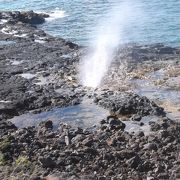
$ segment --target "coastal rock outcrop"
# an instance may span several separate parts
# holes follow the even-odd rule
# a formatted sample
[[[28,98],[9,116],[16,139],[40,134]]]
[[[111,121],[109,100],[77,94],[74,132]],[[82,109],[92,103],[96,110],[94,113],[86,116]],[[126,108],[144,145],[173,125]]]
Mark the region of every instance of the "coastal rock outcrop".
[[[164,116],[165,114],[164,110],[146,97],[142,97],[137,95],[138,94],[133,94],[113,92],[109,93],[103,92],[102,94],[96,97],[95,102],[97,102],[97,103],[105,108],[109,109],[111,112],[118,116],[120,115],[125,116],[125,115],[129,116],[138,115],[142,117],[143,116],[153,115]]]
[[[17,22],[19,21],[23,23],[27,23],[35,25],[36,24],[40,24],[45,22],[45,18],[49,17],[49,15],[47,14],[42,14],[44,13],[39,14],[32,11],[21,12],[19,11],[12,11],[14,12],[8,11],[10,12],[0,12],[0,19],[4,19],[10,21],[11,23],[15,21]]]
[[[139,180],[146,179],[178,179],[180,174],[179,163],[180,125],[166,116],[166,110],[161,107],[158,103],[144,96],[139,95],[138,91],[134,92],[128,91],[137,88],[134,84],[140,80],[144,83],[149,76],[152,77],[153,86],[167,84],[170,77],[177,78],[178,74],[180,48],[172,48],[161,44],[147,45],[126,45],[118,49],[108,73],[104,76],[102,87],[95,89],[84,87],[78,82],[78,68],[81,57],[86,49],[64,39],[52,36],[37,28],[34,24],[44,23],[45,18],[49,16],[45,14],[38,14],[31,11],[29,12],[0,12],[0,19],[8,20],[0,24],[0,119],[0,175],[1,179],[7,179],[10,177],[20,179],[48,179],[52,178],[61,179],[135,179]],[[35,126],[20,128],[16,127],[13,123],[8,121],[9,118],[26,113],[39,113],[50,110],[57,107],[74,106],[81,103],[84,100],[91,99],[98,105],[106,109],[110,110],[110,114],[99,122],[92,128],[82,128],[74,127],[68,124],[61,123],[55,130],[53,126],[53,120],[50,119]],[[158,81],[154,77],[154,71],[160,77],[166,73],[166,78],[163,78]],[[129,124],[136,127],[140,127],[138,131],[132,130]],[[179,85],[173,86],[168,85],[169,89],[177,89]],[[168,62],[174,69],[165,69]],[[149,118],[146,123],[141,121],[145,116]],[[129,83],[128,90],[124,83]],[[121,67],[123,58],[125,66]],[[155,120],[151,117],[155,116]]]

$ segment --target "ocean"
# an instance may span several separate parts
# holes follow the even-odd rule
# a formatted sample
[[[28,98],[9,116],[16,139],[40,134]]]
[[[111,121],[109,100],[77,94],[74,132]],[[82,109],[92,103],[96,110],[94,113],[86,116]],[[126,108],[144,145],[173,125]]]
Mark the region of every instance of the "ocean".
[[[168,0],[164,1],[160,0],[128,0],[124,1],[120,0],[42,0],[31,0],[27,1],[23,0],[0,0],[0,10],[32,10],[36,12],[47,12],[51,17],[47,19],[45,23],[39,26],[41,28],[50,34],[56,36],[61,37],[82,45],[88,45],[91,40],[96,37],[97,32],[102,21],[104,22],[111,17],[111,12],[113,15],[114,8],[120,7],[125,1],[128,7],[129,16],[123,15],[123,24],[120,24],[121,28],[121,44],[128,43],[138,43],[143,44],[158,43],[162,43],[173,46],[180,46],[180,0]],[[111,27],[111,23],[105,23],[104,30],[108,27],[114,29]]]

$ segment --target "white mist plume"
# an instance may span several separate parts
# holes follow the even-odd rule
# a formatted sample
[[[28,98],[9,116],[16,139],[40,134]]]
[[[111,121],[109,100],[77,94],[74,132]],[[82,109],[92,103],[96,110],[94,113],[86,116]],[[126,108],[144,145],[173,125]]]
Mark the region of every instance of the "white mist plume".
[[[123,27],[125,25],[127,18],[131,17],[133,12],[132,7],[130,3],[126,1],[126,2],[120,4],[120,6],[112,9],[111,10],[107,15],[107,16],[97,28],[98,30],[99,28],[97,35],[91,44],[92,48],[91,53],[90,53],[82,59],[82,64],[80,72],[80,77],[81,83],[85,86],[92,87],[96,88],[95,87],[99,86],[103,77],[107,71],[110,64],[113,58],[113,53],[116,48],[121,42]]]

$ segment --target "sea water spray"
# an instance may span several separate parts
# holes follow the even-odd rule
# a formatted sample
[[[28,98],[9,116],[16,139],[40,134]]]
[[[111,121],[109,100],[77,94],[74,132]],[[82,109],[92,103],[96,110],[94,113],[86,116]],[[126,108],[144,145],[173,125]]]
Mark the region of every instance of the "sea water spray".
[[[113,54],[115,50],[122,41],[121,36],[122,38],[123,27],[133,12],[131,3],[126,1],[126,2],[121,3],[119,6],[114,8],[109,11],[106,16],[97,27],[97,34],[93,40],[91,44],[91,48],[90,53],[83,57],[81,63],[82,63],[80,67],[80,80],[82,84],[82,85],[95,88],[99,86],[101,82],[101,81],[108,69],[110,65],[113,58]]]

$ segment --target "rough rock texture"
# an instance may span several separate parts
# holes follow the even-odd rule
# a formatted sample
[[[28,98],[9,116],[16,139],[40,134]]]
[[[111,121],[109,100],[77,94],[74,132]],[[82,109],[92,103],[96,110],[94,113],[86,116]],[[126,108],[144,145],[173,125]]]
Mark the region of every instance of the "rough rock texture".
[[[126,115],[130,116],[135,115],[143,116],[152,115],[161,115],[161,116],[165,115],[165,111],[164,113],[163,108],[157,106],[154,102],[150,101],[147,97],[141,97],[136,94],[131,94],[116,92],[109,91],[109,92],[98,95],[97,96],[94,101],[105,108],[110,109],[111,112],[118,116],[121,115]]]
[[[106,128],[102,125],[100,129],[94,132],[83,131],[83,129],[73,128],[64,124],[60,126],[58,131],[52,131],[50,120],[37,128],[33,127],[19,129],[13,132],[9,129],[8,125],[3,125],[7,129],[8,135],[3,136],[0,142],[1,159],[0,163],[5,163],[0,169],[0,176],[6,179],[6,173],[2,171],[6,167],[9,173],[8,176],[21,178],[24,177],[27,179],[36,175],[42,177],[49,175],[55,175],[59,180],[63,176],[65,179],[69,177],[73,179],[102,179],[146,179],[151,177],[151,179],[175,179],[179,177],[179,146],[180,140],[179,136],[180,132],[180,125],[166,118],[160,119],[152,125],[152,130],[150,134],[145,136],[142,132],[136,135],[126,132],[120,121],[111,120],[107,119],[107,126]],[[13,166],[9,166],[11,163]],[[153,127],[158,126],[158,128]]]
[[[60,38],[54,38],[40,30],[28,24],[19,23],[19,16],[23,14],[28,18],[30,13],[34,17],[35,15],[42,17],[42,15],[35,14],[32,12],[21,13],[17,12],[5,12],[1,14],[1,17],[9,19],[14,18],[14,23],[7,23],[0,25],[1,30],[0,37],[3,41],[0,45],[0,96],[0,110],[2,118],[8,118],[22,113],[28,110],[41,109],[56,106],[66,106],[70,104],[78,103],[80,96],[73,89],[78,86],[73,80],[73,76],[75,76],[75,64],[78,60],[77,50],[78,46],[75,44]],[[10,44],[3,45],[4,42],[8,42],[10,38]],[[57,92],[56,89],[61,89],[61,92]]]
[[[45,18],[49,17],[49,15],[47,14],[38,14],[32,11],[24,12],[15,11],[13,12],[9,11],[11,12],[0,12],[0,19],[6,19],[11,22],[12,22],[16,21],[15,22],[19,21],[23,23],[36,24],[40,24],[45,22]]]
[[[174,48],[165,46],[161,44],[149,45],[142,46],[134,44],[122,46],[116,52],[114,60],[107,74],[103,80],[103,88],[91,89],[81,86],[78,82],[78,75],[77,68],[80,58],[86,51],[86,49],[64,39],[52,37],[41,30],[36,28],[35,24],[43,23],[48,15],[31,12],[0,12],[0,20],[8,20],[0,22],[0,117],[0,179],[30,179],[34,180],[41,179],[83,179],[112,179],[161,180],[167,179],[174,180],[180,178],[180,171],[179,167],[180,163],[179,149],[180,139],[180,126],[178,122],[173,121],[166,116],[166,111],[151,100],[146,97],[128,91],[124,85],[128,84],[128,88],[136,88],[134,84],[135,80],[144,80],[147,74],[165,68],[170,64],[174,69],[168,69],[168,74],[164,80],[152,82],[163,85],[168,83],[169,77],[178,77],[180,48]],[[92,131],[86,129],[76,128],[66,124],[61,124],[58,130],[53,130],[53,123],[51,120],[42,122],[35,127],[27,127],[19,129],[13,124],[6,119],[31,111],[35,113],[39,113],[53,108],[79,104],[83,98],[88,98],[93,99],[95,103],[109,110],[111,114],[100,122],[100,127]],[[149,132],[143,131],[131,132],[126,130],[127,126],[125,120],[143,128],[145,126],[141,119],[146,116],[150,117],[148,124],[150,128]],[[168,87],[178,91],[178,85],[172,87],[169,83]],[[155,122],[150,116],[156,116]]]

